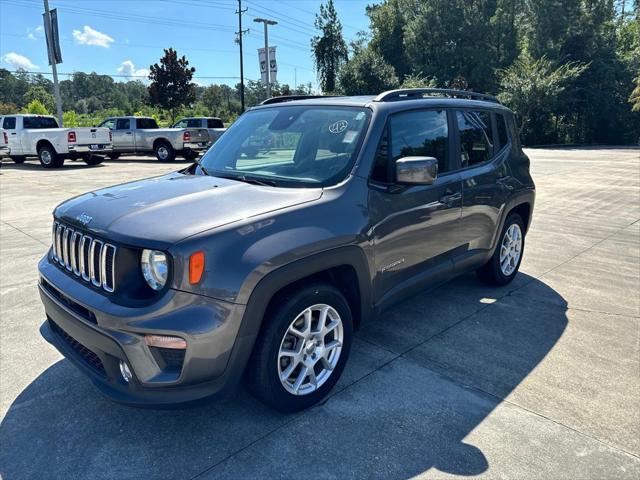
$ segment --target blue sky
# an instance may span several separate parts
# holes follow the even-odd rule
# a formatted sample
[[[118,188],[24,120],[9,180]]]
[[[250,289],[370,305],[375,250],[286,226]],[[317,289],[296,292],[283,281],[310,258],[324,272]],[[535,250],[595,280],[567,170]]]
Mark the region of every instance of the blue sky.
[[[49,0],[50,8],[58,8],[60,33],[64,63],[58,66],[59,73],[79,71],[128,76],[145,75],[150,64],[157,62],[164,48],[173,47],[186,56],[196,69],[195,80],[202,84],[220,83],[235,84],[238,78],[211,78],[216,77],[239,77],[239,55],[234,32],[238,30],[237,0]],[[276,20],[279,24],[270,28],[270,44],[278,47],[278,81],[292,85],[311,82],[318,86],[308,43],[314,32],[313,20],[321,2],[317,0],[243,0],[243,8],[249,8],[243,17],[243,29],[250,28],[250,33],[244,37],[244,55],[245,79],[259,79],[257,48],[264,45],[262,24],[253,23],[253,17],[264,17]],[[14,71],[19,65],[31,71],[50,73],[42,27],[43,0],[0,0],[0,66]],[[347,41],[353,39],[358,30],[369,30],[364,7],[375,0],[334,0],[343,26],[343,32]]]

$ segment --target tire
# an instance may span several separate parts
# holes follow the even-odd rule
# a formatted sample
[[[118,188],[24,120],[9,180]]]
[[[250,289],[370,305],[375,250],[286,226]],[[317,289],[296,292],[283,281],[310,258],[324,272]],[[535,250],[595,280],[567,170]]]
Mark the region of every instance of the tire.
[[[287,413],[303,410],[315,404],[324,398],[339,379],[348,358],[352,341],[353,326],[350,308],[344,296],[333,286],[323,283],[315,283],[298,289],[281,298],[278,305],[267,314],[263,320],[263,325],[246,372],[247,387],[256,397],[269,406],[279,411]],[[320,334],[313,335],[314,330],[319,331],[320,314],[326,308],[326,325],[335,325],[320,341]],[[307,340],[292,334],[290,328],[296,328],[309,331]],[[313,372],[316,377],[316,387],[312,383],[310,374],[303,375],[303,370],[313,364]],[[299,351],[295,356],[279,356],[280,348]],[[305,328],[307,317],[304,312],[312,308],[310,328]],[[302,375],[303,379],[299,386],[298,395],[294,393],[296,381]],[[294,365],[286,380],[280,381],[280,373],[285,373]],[[342,338],[341,347],[333,342]],[[325,368],[324,357],[327,363],[332,369]],[[323,348],[333,344],[333,348]]]
[[[42,145],[38,150],[38,157],[41,164],[44,168],[58,168],[62,166],[64,162],[64,158],[58,155],[53,147],[49,145]]]
[[[112,160],[117,160],[120,156],[122,154],[118,153],[112,153],[107,156]]]
[[[187,160],[190,161],[194,160],[198,157],[199,153],[195,151],[191,150],[188,150],[184,151],[182,156]]]
[[[492,258],[476,272],[478,277],[483,281],[489,284],[500,286],[506,285],[514,279],[518,272],[524,252],[525,240],[525,231],[524,222],[518,213],[510,213],[507,217],[498,241],[498,244]],[[501,251],[509,252],[509,259],[506,254],[501,261]],[[515,232],[519,235],[519,242],[513,235]],[[513,238],[513,241],[509,242],[509,238]]]
[[[104,157],[101,156],[88,154],[89,155],[83,155],[83,160],[87,165],[92,166],[98,165],[102,163],[104,161]]]
[[[25,162],[26,158],[27,157],[21,156],[13,156],[11,157],[10,157],[13,162],[17,164],[21,164]]]
[[[159,142],[154,148],[154,153],[158,161],[165,162],[170,162],[174,161],[176,156],[175,151],[171,145],[167,142]]]

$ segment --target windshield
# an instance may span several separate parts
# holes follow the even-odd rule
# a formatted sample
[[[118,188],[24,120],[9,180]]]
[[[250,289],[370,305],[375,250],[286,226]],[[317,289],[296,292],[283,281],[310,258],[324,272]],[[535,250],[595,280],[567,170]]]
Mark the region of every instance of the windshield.
[[[370,116],[369,109],[353,107],[283,106],[250,111],[242,115],[218,141],[210,148],[201,161],[208,174],[215,176],[268,181],[272,184],[296,187],[315,187],[332,185],[344,179],[353,165]]]

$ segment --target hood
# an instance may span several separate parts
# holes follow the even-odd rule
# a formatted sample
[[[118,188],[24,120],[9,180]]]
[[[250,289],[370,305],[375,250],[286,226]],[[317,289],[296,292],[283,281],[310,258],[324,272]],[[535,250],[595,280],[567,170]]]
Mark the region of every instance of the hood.
[[[183,239],[201,232],[263,214],[318,199],[322,196],[322,189],[280,188],[248,184],[243,182],[207,176],[197,176],[172,173],[167,175],[119,185],[80,195],[59,205],[53,213],[57,218],[67,223],[81,227],[105,238],[134,245],[146,245],[157,248],[165,248]]]

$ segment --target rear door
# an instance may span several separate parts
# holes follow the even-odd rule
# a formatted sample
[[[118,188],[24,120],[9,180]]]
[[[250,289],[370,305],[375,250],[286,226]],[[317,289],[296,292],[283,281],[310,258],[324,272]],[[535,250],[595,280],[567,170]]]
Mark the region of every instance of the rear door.
[[[115,120],[114,130],[112,131],[114,150],[132,151],[135,150],[135,138],[133,130],[132,119],[128,118],[119,118]]]
[[[467,244],[469,253],[477,253],[491,248],[499,223],[500,216],[510,192],[509,169],[507,162],[510,150],[510,144],[506,135],[503,115],[490,110],[476,109],[460,109],[455,112],[456,139],[457,138],[456,156],[463,187],[463,202],[460,235],[464,237]]]
[[[375,293],[377,301],[384,299],[421,280],[427,280],[434,274],[452,271],[452,252],[462,243],[457,234],[461,214],[462,186],[458,175],[450,174],[450,154],[453,144],[450,135],[452,118],[445,109],[428,109],[397,113],[391,116],[380,144],[370,181],[369,210],[373,224],[372,228],[376,268]],[[395,184],[395,160],[409,156],[426,156],[438,158],[439,167],[438,177],[433,185],[404,186]]]
[[[17,124],[18,120],[17,117],[11,116],[6,116],[3,120],[1,127],[6,130],[9,142],[9,146],[11,150],[11,155],[18,155],[23,154],[23,151],[20,138],[21,137],[18,133]]]

